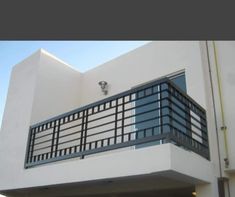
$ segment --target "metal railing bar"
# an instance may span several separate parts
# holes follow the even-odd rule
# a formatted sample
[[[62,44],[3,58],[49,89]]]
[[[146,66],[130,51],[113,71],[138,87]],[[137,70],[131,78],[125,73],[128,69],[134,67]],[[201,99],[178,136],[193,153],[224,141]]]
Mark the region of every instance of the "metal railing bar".
[[[143,107],[148,105],[153,104],[159,101],[160,100],[155,100],[157,101],[153,101],[145,104],[139,105],[136,107],[132,107],[124,110],[124,112],[130,111],[140,107]],[[98,120],[112,116],[113,116],[116,114],[114,113],[107,115],[94,119],[93,119],[89,121],[88,122],[88,123],[93,122],[97,120]],[[123,113],[121,112],[123,111],[119,111],[119,112],[116,113],[118,114]],[[92,115],[94,115],[93,113]]]
[[[192,103],[194,105],[204,114],[206,113],[205,109],[199,104],[194,101],[194,99],[184,92],[182,92],[182,90],[172,82],[173,81],[168,80],[167,83],[180,94],[184,97],[185,97],[185,99]]]
[[[74,132],[63,135],[60,136],[60,138],[63,138],[68,136],[77,134],[81,133],[81,130],[77,130]]]
[[[124,134],[125,136],[130,134],[134,134],[144,132],[142,131],[147,130],[152,129],[152,130],[161,126],[159,124],[158,126],[150,127],[143,129],[135,131],[129,132]],[[115,137],[108,137],[106,138],[101,138],[103,139],[88,142],[88,144],[98,142],[103,140],[107,140]],[[62,151],[69,148],[74,147],[75,146],[70,146],[72,147],[67,147],[62,149],[56,150],[58,151]],[[120,134],[118,135],[116,136],[119,137],[122,135]],[[83,146],[86,144],[82,143],[82,147]],[[165,124],[163,126],[167,125],[169,124]],[[77,147],[80,146],[79,144]]]
[[[203,150],[204,151],[200,150],[194,146],[192,146],[192,144],[188,142],[184,142],[183,146],[186,148],[187,148],[192,151],[197,153],[202,156],[208,159],[209,159],[209,155],[208,146],[206,146],[206,145],[199,142],[191,138],[192,137],[185,136],[188,137],[189,141],[191,140],[192,141],[195,143],[199,144],[202,148]],[[178,144],[182,144],[182,141],[174,135],[171,132],[170,134],[170,139],[178,143]],[[175,131],[177,132],[181,134],[181,135],[185,135],[185,134],[179,131]]]
[[[174,121],[181,125],[183,127],[187,129],[188,130],[202,139],[206,141],[208,141],[208,139],[203,137],[204,136],[200,135],[196,132],[182,123],[173,117],[171,116],[173,115],[169,115],[170,118]]]
[[[160,92],[155,92],[157,93],[153,93],[144,97],[143,97],[136,99],[130,100],[126,102],[124,102],[124,104],[128,104],[134,102],[138,100],[144,99],[144,98],[152,96],[157,94]],[[90,116],[98,114],[98,113],[106,111],[116,107],[117,106],[113,106],[111,107],[101,111],[98,111],[88,115],[88,114],[84,116]],[[59,124],[62,125],[67,124],[78,120],[83,118],[81,116],[80,118],[74,119],[73,120],[61,123]],[[140,106],[137,107],[139,107],[146,106],[144,105],[149,105],[156,102],[157,102],[161,100],[157,100],[150,103],[147,103]],[[52,127],[51,127],[47,129],[43,129],[42,131],[36,132],[38,133],[42,133],[40,132],[46,131],[50,129],[52,129],[56,126]],[[65,116],[62,118],[57,119],[57,122],[59,119],[59,123],[61,119],[67,118],[73,114],[69,114],[71,115]],[[43,135],[37,138],[41,138],[48,135],[52,135],[51,134],[51,133],[44,135]],[[41,126],[52,122],[47,122],[49,123],[45,123],[41,125],[39,125],[36,127],[33,128],[37,128]],[[70,127],[72,128],[77,126],[81,126],[83,124],[80,124],[76,125]],[[133,108],[129,108],[124,111],[128,111],[134,109],[134,106]],[[118,104],[117,107],[122,106],[122,102],[121,104]],[[61,131],[67,130],[67,128],[65,129],[61,129]],[[167,90],[163,90],[162,92],[166,91]],[[94,121],[96,120],[92,120],[89,122]],[[117,113],[121,113],[123,112],[119,112]],[[109,116],[111,115],[107,115],[107,117]],[[166,99],[165,97],[164,99]],[[79,111],[78,113],[80,113]]]
[[[164,133],[164,134],[153,136],[148,137],[131,141],[125,142],[104,147],[96,148],[98,149],[87,150],[83,152],[79,152],[68,155],[65,155],[61,157],[57,157],[46,160],[44,160],[38,161],[34,163],[26,164],[26,167],[32,167],[36,165],[39,165],[56,161],[58,161],[71,158],[80,157],[84,155],[88,155],[97,153],[102,152],[108,151],[120,148],[122,148],[135,145],[149,142],[159,140],[166,138],[169,134],[170,133]]]
[[[35,143],[34,142],[34,146],[35,146],[45,143],[53,141],[51,140],[53,139],[49,139],[41,142]],[[32,146],[31,144],[30,146]]]
[[[133,125],[138,124],[149,121],[161,118],[162,117],[167,117],[170,115],[162,115],[164,116],[159,117],[161,116],[157,116],[153,118],[144,120],[142,121],[131,123],[129,124],[125,124],[124,127],[132,126]],[[95,136],[96,135],[101,134],[114,130],[114,128],[113,128],[111,129],[110,129],[100,132],[93,134],[87,135],[87,137]],[[119,126],[118,128],[117,126],[117,129],[121,129],[122,127],[123,126]]]
[[[156,92],[148,95],[147,96],[136,99],[130,100],[123,103],[125,104],[132,103],[132,102],[146,98],[157,94],[161,92],[159,91],[160,92]],[[89,115],[87,114],[86,116],[91,116],[101,112],[109,110],[115,107],[116,106],[113,106],[111,107],[101,111],[94,112],[93,114],[89,114]],[[76,121],[80,119],[82,119],[82,117],[78,118],[77,118],[69,121],[69,120],[66,122],[63,121],[63,122],[59,124],[62,125]],[[57,119],[57,121],[63,119],[67,118],[72,115],[75,115],[73,114],[68,114],[68,116],[60,117],[62,118]],[[56,126],[45,129],[41,129],[43,130],[36,133],[40,133],[47,130],[52,129],[55,127]],[[51,123],[53,122],[48,122],[48,123],[44,123],[34,128],[36,128],[41,127],[39,126],[45,125],[49,123]],[[153,100],[153,102],[149,103],[143,104],[143,106],[148,105],[152,103],[154,103],[154,102]],[[40,138],[51,134],[47,134],[39,137],[37,138]],[[129,108],[124,111],[127,111],[132,109],[134,108]],[[122,103],[117,105],[119,106],[118,107],[123,105]],[[80,126],[83,124],[79,124],[76,126]],[[65,130],[67,129],[61,129],[61,131]],[[161,100],[156,100],[155,103],[156,101],[157,102]],[[163,90],[162,92],[166,91],[167,90]],[[83,112],[81,111],[79,112],[77,113],[79,113]],[[117,113],[121,113],[123,112],[119,112]],[[73,127],[72,125],[71,128]],[[165,97],[164,99],[166,99]],[[140,105],[139,107],[141,107]],[[75,128],[75,125],[74,126]]]
[[[187,109],[186,110],[182,108],[182,107],[178,105],[175,101],[168,99],[170,98],[164,98],[166,99],[170,102],[174,104],[174,106],[175,106],[182,111],[186,113],[188,113],[188,111],[186,111],[189,110],[191,110],[191,108],[187,107],[189,106],[184,105]],[[206,122],[206,119],[203,118],[198,114],[194,112],[199,117],[204,121],[202,122],[203,121],[199,121],[203,126],[205,126],[207,125],[203,122]],[[194,119],[194,120],[198,121],[199,120],[198,119],[189,113],[188,116],[189,114],[190,118]]]
[[[139,113],[140,114],[134,114],[126,117],[123,119],[127,119],[138,116],[139,115],[141,115],[155,111],[159,110],[158,109],[155,109],[151,110]],[[115,123],[115,120],[111,121],[106,123],[100,124],[99,125],[88,128],[86,129],[89,130],[103,126]],[[122,121],[122,118],[120,118],[116,120],[118,121],[116,122],[121,121]]]
[[[199,117],[205,121],[206,121],[206,113],[202,113],[198,111],[197,111],[185,103],[177,97],[175,97],[168,89],[168,93],[180,103],[184,105],[184,106],[187,110],[191,110],[193,112]],[[180,107],[174,100],[171,101],[175,103],[175,105],[176,105]],[[182,110],[182,107],[181,108]]]
[[[36,140],[42,138],[53,134],[53,132],[47,134],[40,136],[39,136],[35,138]],[[53,126],[53,128],[54,128],[54,127]],[[36,134],[37,136],[37,133]]]
[[[169,109],[183,120],[193,126],[198,129],[204,133],[207,133],[205,129],[205,132],[204,129],[199,127],[192,122],[188,120],[188,119],[184,117],[179,113],[173,109],[173,108],[169,106]],[[187,114],[186,114],[189,118],[191,116]],[[197,122],[200,124],[201,124],[201,122]]]
[[[173,128],[175,130],[179,133],[185,136],[186,136],[191,140],[195,141],[201,145],[207,148],[208,148],[208,143],[205,144],[198,141],[192,138],[192,136],[190,136],[186,133],[183,132],[177,128],[172,125],[169,125],[169,127]]]
[[[196,109],[191,107],[187,105],[177,97],[174,96],[174,95],[170,95],[174,98],[183,105],[184,105],[184,106],[186,109],[191,111],[195,113],[193,114],[195,114],[200,118],[204,120],[202,121],[206,121],[206,114],[201,113],[198,111],[196,111]],[[176,103],[176,102],[172,100],[172,102]],[[178,103],[177,105],[179,106]]]

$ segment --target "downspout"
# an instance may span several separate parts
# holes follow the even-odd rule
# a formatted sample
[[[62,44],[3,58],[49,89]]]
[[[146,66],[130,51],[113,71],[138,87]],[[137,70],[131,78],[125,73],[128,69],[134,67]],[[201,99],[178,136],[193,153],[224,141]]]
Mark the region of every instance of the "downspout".
[[[215,125],[216,136],[217,146],[217,152],[219,160],[219,169],[220,177],[224,176],[222,174],[221,154],[220,156],[220,146],[218,130],[217,116],[215,104],[215,98],[213,85],[212,78],[211,64],[209,56],[209,53],[208,44],[206,40],[206,45],[207,59],[209,71],[209,75],[211,90],[212,98],[213,110]]]
[[[215,43],[213,40],[213,44],[214,56],[216,69],[217,81],[218,85],[219,99],[221,114],[222,122],[222,126],[219,128],[223,131],[224,135],[225,154],[227,156],[224,159],[225,163],[225,167],[228,168],[229,164],[229,158],[228,149],[227,132],[227,127],[225,123],[224,107],[223,102],[222,90],[221,81],[219,66],[218,62],[216,46],[215,47]]]
[[[214,115],[215,126],[216,132],[217,147],[219,162],[219,170],[220,176],[218,179],[218,188],[219,196],[221,197],[225,197],[225,189],[224,184],[227,183],[228,195],[229,197],[231,196],[230,194],[229,179],[224,177],[223,178],[222,169],[221,158],[220,151],[220,147],[218,129],[217,116],[215,104],[215,98],[213,85],[212,78],[211,65],[209,55],[209,50],[208,43],[206,40],[206,46],[207,58],[209,71],[210,87],[211,85],[212,100]],[[219,76],[219,72],[217,59],[217,55],[214,41],[213,40],[213,45],[214,53],[216,68],[217,79],[219,86],[220,104],[221,108],[222,118],[223,127],[221,127],[221,130],[226,129],[225,125],[224,110],[222,102],[221,84]],[[224,159],[225,163],[225,166],[228,167],[228,151],[227,141],[227,137],[226,139],[224,135],[224,139],[226,142],[226,147],[225,145],[226,153],[226,158]]]

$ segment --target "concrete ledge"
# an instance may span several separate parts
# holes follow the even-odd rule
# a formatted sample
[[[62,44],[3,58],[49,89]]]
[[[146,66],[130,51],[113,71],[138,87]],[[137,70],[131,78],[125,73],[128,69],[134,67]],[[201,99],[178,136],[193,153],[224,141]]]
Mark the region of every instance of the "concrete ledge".
[[[16,177],[15,182],[1,185],[0,190],[5,190],[14,189],[35,187],[69,183],[79,183],[90,181],[96,181],[100,180],[136,176],[159,175],[167,177],[172,179],[179,180],[194,184],[195,183],[207,183],[211,181],[213,173],[211,163],[202,157],[192,152],[183,149],[172,144],[163,144],[139,149],[125,150],[117,152],[106,153],[106,154],[95,156],[81,160],[76,159],[44,165],[29,169],[21,169],[20,176]]]

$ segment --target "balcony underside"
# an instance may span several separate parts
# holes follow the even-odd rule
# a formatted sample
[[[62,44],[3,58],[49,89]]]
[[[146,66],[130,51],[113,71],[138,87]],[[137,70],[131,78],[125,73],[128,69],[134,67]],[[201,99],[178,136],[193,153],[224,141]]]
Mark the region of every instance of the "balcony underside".
[[[43,196],[46,197],[73,197],[77,196],[92,197],[121,197],[138,196],[171,197],[191,197],[192,192],[195,191],[194,184],[167,177],[163,175],[154,175],[138,176],[130,177],[119,179],[110,179],[106,180],[94,181],[82,183],[77,183],[58,185],[38,188],[18,189],[20,190],[8,191],[4,192],[4,194],[14,197],[22,197],[26,196],[39,197]],[[167,174],[170,175],[170,172]]]

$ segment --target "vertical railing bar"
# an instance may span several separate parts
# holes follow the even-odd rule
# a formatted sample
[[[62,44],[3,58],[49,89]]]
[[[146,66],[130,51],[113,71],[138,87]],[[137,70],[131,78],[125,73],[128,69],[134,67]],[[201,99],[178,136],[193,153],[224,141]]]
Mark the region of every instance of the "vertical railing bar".
[[[82,152],[83,146],[83,140],[84,128],[85,114],[85,110],[83,110],[82,113],[82,125],[81,132],[80,145],[80,149],[79,147],[80,151],[81,152]],[[81,159],[83,159],[83,156],[81,156]]]
[[[131,141],[131,133],[128,133],[128,141]]]
[[[144,128],[143,133],[144,138],[146,138],[146,128],[145,130]]]
[[[63,118],[57,120],[56,121],[55,119],[54,124],[52,136],[51,150],[50,154],[50,158],[52,158],[53,154],[54,145],[55,135],[57,126],[56,123],[58,120],[58,124],[59,126],[60,122]]]
[[[205,155],[209,160],[210,158],[209,143],[208,134],[207,125],[207,121],[205,125],[205,127],[202,123],[201,126],[202,127],[206,128],[205,129],[205,133],[201,133],[203,134],[201,135],[204,136],[202,135],[204,134],[207,142],[206,143],[204,139],[204,142],[202,137],[202,139],[202,143],[208,147],[206,151],[206,153],[204,150],[205,154]],[[205,116],[206,119],[206,113],[202,114]],[[200,121],[202,121],[201,117],[200,116]]]
[[[34,151],[34,145],[36,133],[36,128],[35,128],[31,130],[30,138],[31,138],[29,142],[29,151],[28,149],[29,153],[29,161],[32,162]],[[31,141],[32,139],[32,144],[30,148]]]
[[[28,138],[27,147],[26,151],[28,151],[26,153],[25,164],[32,162],[31,160],[31,156],[32,154],[31,150],[33,147],[31,144],[33,132],[34,129],[35,130],[35,128],[33,129],[31,127],[29,130]]]
[[[95,148],[97,148],[97,141],[95,141]]]
[[[59,120],[57,127],[57,134],[55,148],[55,157],[57,157],[58,146],[59,142],[60,128],[60,122]]]
[[[118,112],[118,99],[116,99],[115,114],[115,118],[114,133],[114,144],[116,144],[117,140],[117,126]]]
[[[160,119],[159,117],[160,123],[160,133],[163,134],[163,124],[162,115],[163,117],[162,108],[162,84],[159,84],[159,105],[160,113],[159,111],[160,114],[159,115]]]
[[[171,91],[167,91],[168,96],[169,100],[168,98],[169,106],[169,114],[168,118],[169,116],[169,120],[170,130],[172,134],[172,130],[173,130],[171,126],[172,124],[173,126],[173,118],[172,120],[173,115],[172,108],[173,108]],[[168,90],[171,88],[172,88],[169,83],[167,84]]]
[[[88,119],[89,115],[88,111],[89,109],[86,110],[86,115],[84,127],[84,137],[83,135],[84,140],[83,147],[83,151],[87,150],[86,149],[86,145],[87,135],[87,131]],[[83,157],[84,159],[84,156]]]
[[[122,97],[122,119],[121,134],[121,142],[125,141],[124,140],[124,122],[125,116],[124,118],[125,114],[125,110],[124,97]]]

